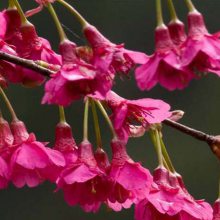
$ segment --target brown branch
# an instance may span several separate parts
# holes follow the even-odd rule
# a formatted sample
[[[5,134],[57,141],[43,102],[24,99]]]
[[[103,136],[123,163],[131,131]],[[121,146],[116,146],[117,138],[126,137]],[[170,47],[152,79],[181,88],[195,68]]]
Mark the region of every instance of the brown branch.
[[[55,73],[55,72],[51,70],[40,65],[39,64],[40,61],[35,61],[22,58],[16,56],[0,51],[0,59],[19,65],[24,67],[35,71],[45,76],[50,77],[50,75]]]
[[[220,159],[219,150],[220,152],[220,138],[219,136],[215,136],[207,134],[203,132],[190,127],[184,125],[174,121],[167,119],[163,121],[164,124],[171,127],[176,129],[188,135],[193,137],[198,140],[206,142],[210,147],[214,154]]]
[[[220,136],[213,136],[197,130],[179,123],[168,119],[166,119],[163,123],[182,132],[199,140],[202,141],[206,142],[210,147],[216,156],[220,159]],[[0,51],[0,59],[16,64],[35,71],[45,76],[50,77],[52,73],[53,75],[55,72],[51,70],[40,65],[41,61],[35,61],[22,58],[5,53]],[[44,63],[43,64],[43,65],[48,66],[50,66],[50,64]],[[54,67],[55,71],[56,67]]]

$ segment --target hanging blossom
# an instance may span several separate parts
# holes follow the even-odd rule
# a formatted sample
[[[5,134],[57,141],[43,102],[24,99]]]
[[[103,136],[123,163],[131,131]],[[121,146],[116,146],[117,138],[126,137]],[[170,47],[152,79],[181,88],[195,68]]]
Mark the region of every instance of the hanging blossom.
[[[41,183],[45,180],[51,180],[57,179],[54,176],[57,174],[52,171],[56,171],[58,167],[65,167],[65,161],[61,153],[55,150],[45,147],[45,143],[37,141],[33,133],[29,134],[28,133],[24,124],[22,121],[15,120],[11,124],[11,129],[14,137],[13,150],[10,160],[9,165],[9,177],[10,179],[16,187],[21,188],[26,184],[30,187],[35,187]],[[45,172],[48,169],[52,172]],[[47,177],[43,174],[47,173]]]
[[[12,63],[2,60],[0,60],[0,85],[3,87],[7,87],[9,81],[10,82],[16,82],[17,80],[17,78],[16,65]],[[11,55],[17,56],[17,54],[14,49],[11,48],[6,42],[1,39],[0,40],[0,51],[3,52],[7,53]]]
[[[217,200],[216,201],[214,204],[213,211],[213,220],[219,220],[220,218],[220,199],[219,199]]]
[[[8,188],[7,187],[10,180],[9,175],[9,169],[8,165],[9,157],[11,154],[10,150],[13,144],[14,140],[14,138],[11,132],[10,127],[7,121],[1,116],[0,117],[0,189]]]
[[[185,30],[185,26],[183,22],[178,19],[176,21],[176,19],[169,22],[168,27],[169,33],[172,41],[175,46],[179,47],[186,41],[187,37]]]
[[[78,158],[78,148],[76,143],[73,137],[72,133],[72,129],[70,125],[68,123],[64,122],[61,122],[56,125],[55,136],[55,140],[54,149],[60,151],[63,155],[66,161],[66,167],[68,164],[75,163]]]
[[[155,37],[156,49],[155,53],[151,56],[147,62],[136,69],[135,74],[136,79],[138,86],[141,90],[150,90],[158,84],[171,91],[178,89],[182,89],[186,87],[189,83],[195,76],[191,70],[187,67],[183,66],[180,59],[180,51],[173,43],[170,36],[168,28],[165,25],[157,27],[155,31]]]
[[[117,45],[111,42],[106,38],[93,26],[88,24],[84,27],[83,31],[85,36],[92,48],[94,53],[93,61],[92,61],[95,66],[105,72],[110,72],[114,73],[117,72],[126,74],[137,64],[141,64],[145,63],[148,59],[148,57],[146,54],[139,52],[128,50],[124,48],[124,44]]]
[[[92,151],[92,145],[87,141],[83,141],[79,147],[79,153],[78,160],[74,163],[69,163],[66,167],[61,173],[57,181],[57,185],[58,189],[62,189],[64,193],[64,197],[66,202],[71,206],[78,204],[82,207],[84,211],[89,212],[97,212],[100,206],[106,199],[108,191],[108,183],[105,172],[98,166]]]
[[[54,52],[51,48],[49,41],[45,39],[38,36],[36,31],[35,26],[30,23],[21,24],[20,15],[16,9],[7,9],[2,12],[4,16],[6,23],[6,30],[3,39],[4,41],[12,46],[16,52],[17,56],[28,59],[33,60],[39,60],[44,61],[50,64],[49,68],[52,68],[53,65],[55,69],[61,64],[61,60],[59,55]],[[36,72],[20,66],[16,66],[16,74],[9,74],[9,81],[13,83],[21,83],[27,86],[32,86],[39,85],[45,81],[45,77]]]
[[[31,24],[25,24],[27,25],[22,25],[20,28],[22,39],[16,46],[16,51],[20,57],[33,60],[41,60],[46,62],[55,66],[59,66],[61,63],[61,59],[59,55],[54,52],[51,48],[49,41],[45,39],[38,36],[36,32],[35,27]],[[44,82],[45,78],[45,77],[34,71],[19,66],[18,68],[17,66],[17,75],[21,76],[20,77],[20,80],[24,85],[31,86],[39,85]]]
[[[112,113],[111,117],[113,122],[114,127],[119,136],[125,140],[127,140],[129,136],[133,136],[133,130],[136,126],[142,133],[142,129],[137,126],[140,125],[145,129],[148,129],[149,126],[156,123],[160,123],[164,120],[171,116],[170,107],[169,105],[161,100],[146,98],[135,100],[128,100],[121,97],[112,91],[110,91],[107,96],[106,99],[108,106],[112,109]]]
[[[117,139],[113,139],[111,143],[112,153],[112,158],[111,165],[108,176],[113,183],[110,194],[108,195],[107,204],[109,207],[115,211],[119,211],[123,208],[130,208],[132,204],[137,203],[144,198],[148,197],[149,192],[152,181],[152,177],[149,171],[140,165],[140,163],[136,163],[128,156],[125,145],[125,142]]]
[[[150,193],[147,198],[138,203],[135,208],[135,220],[149,220],[153,219],[170,220],[182,219],[187,220],[187,219],[196,220],[200,219],[203,220],[212,220],[213,212],[211,206],[207,203],[202,200],[195,200],[187,191],[183,183],[181,176],[171,173],[163,167],[158,167],[154,172],[154,181],[151,187]]]
[[[193,11],[188,14],[188,23],[189,31],[187,39],[181,48],[182,52],[182,64],[187,67],[190,67],[202,72],[211,72],[216,74],[220,77],[220,46],[219,33],[215,34],[211,34],[207,31],[202,14],[197,11]]]
[[[66,106],[70,104],[75,100],[77,100],[87,95],[101,99],[105,98],[106,94],[111,88],[113,83],[111,78],[103,72],[101,72],[91,64],[87,63],[79,57],[77,55],[76,50],[76,46],[73,42],[67,41],[62,42],[60,46],[60,52],[62,56],[62,66],[59,72],[53,75],[51,79],[46,83],[45,88],[45,94],[43,98],[42,103],[55,104]]]
[[[4,28],[0,30],[3,31],[4,29],[4,34],[2,34],[3,40],[9,44],[10,45],[16,45],[21,41],[22,37],[20,32],[21,22],[20,16],[18,10],[14,8],[8,8],[10,9],[3,10],[1,13],[1,21],[4,22],[3,26],[3,28],[5,24],[5,30]]]

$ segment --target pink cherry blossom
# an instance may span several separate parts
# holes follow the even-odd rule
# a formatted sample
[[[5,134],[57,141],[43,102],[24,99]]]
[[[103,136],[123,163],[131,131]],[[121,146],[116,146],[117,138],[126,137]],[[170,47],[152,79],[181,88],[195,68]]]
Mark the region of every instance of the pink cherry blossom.
[[[16,45],[21,39],[21,34],[19,28],[20,30],[21,25],[21,21],[20,16],[17,10],[18,9],[10,8],[6,10],[3,10],[1,13],[1,22],[3,22],[5,23],[5,27],[3,23],[3,29],[1,29],[2,33],[3,40],[7,42],[8,44],[12,45]]]
[[[72,134],[72,129],[70,125],[65,122],[60,122],[60,123],[56,125],[55,136],[55,140],[54,149],[60,151],[63,155],[66,161],[66,165],[76,162],[76,161],[78,157],[78,148]]]
[[[17,74],[15,74],[17,68],[15,64],[7,62],[8,61],[0,60],[0,67],[1,75],[0,73],[1,78],[0,85],[4,87],[6,87],[8,83],[9,82],[17,82],[18,79]],[[16,56],[17,54],[6,42],[0,39],[0,51],[3,52]]]
[[[74,163],[69,165],[61,172],[60,176],[57,181],[58,189],[62,189],[64,193],[64,197],[66,202],[71,206],[78,204],[82,207],[84,211],[89,212],[97,212],[102,202],[106,201],[106,192],[107,194],[106,187],[108,190],[108,182],[103,171],[98,167],[93,153],[91,144],[87,141],[83,141],[79,148],[79,155],[78,160]]]
[[[86,38],[93,49],[94,53],[94,55],[93,64],[100,69],[105,72],[114,72],[114,71],[123,73],[127,74],[136,64],[141,64],[145,63],[148,59],[147,55],[144,54],[144,53],[132,51],[125,49],[123,44],[119,45],[117,45],[111,42],[100,33],[95,27],[91,25],[87,25],[83,30]]]
[[[107,200],[107,205],[115,211],[119,211],[123,208],[130,208],[131,204],[139,202],[142,199],[148,196],[149,191],[152,183],[152,177],[149,171],[141,166],[140,163],[135,163],[128,155],[126,151],[125,143],[117,139],[111,141],[112,153],[112,158],[111,167],[109,173],[109,177],[113,182],[112,190]]]
[[[187,67],[183,67],[181,63],[180,56],[180,52],[178,48],[176,48],[172,41],[167,27],[165,25],[157,28],[155,32],[156,51],[155,52],[146,63],[137,68],[135,72],[135,75],[138,86],[141,90],[149,90],[156,86],[158,83],[165,88],[171,91],[178,89],[182,89],[186,87],[189,83],[195,77],[192,71]]]
[[[63,64],[59,72],[53,75],[51,79],[46,83],[45,88],[45,94],[43,98],[42,103],[55,104],[66,106],[71,104],[75,100],[77,100],[87,95],[98,98],[103,99],[112,86],[112,80],[102,72],[98,71],[94,66],[88,63],[77,57],[76,51],[76,45],[69,41],[63,41],[60,46],[60,51],[62,56]]]
[[[12,150],[13,150],[13,146],[14,138],[11,131],[10,127],[7,121],[1,116],[0,119],[0,157],[2,157],[7,163],[10,159]]]
[[[1,26],[0,33],[0,39],[4,38],[5,34],[6,34],[7,26],[7,21],[5,15],[5,11],[7,10],[4,10],[0,12],[0,28]]]
[[[220,218],[220,199],[216,200],[216,202],[214,203],[213,212],[214,210],[213,216],[213,220],[219,220]]]
[[[1,157],[0,158],[0,189],[4,189],[7,188],[9,180],[9,172],[8,165],[5,160]]]
[[[188,66],[202,72],[211,72],[216,74],[220,77],[220,41],[217,34],[209,34],[206,28],[202,14],[197,11],[193,11],[188,14],[188,23],[189,31],[188,36],[186,42],[182,46],[182,62],[184,66]]]
[[[176,175],[169,173],[169,171],[162,167],[160,167],[155,170],[154,175],[154,183],[152,184],[150,192],[147,198],[138,203],[135,208],[135,220],[149,220],[153,219],[172,220],[200,220],[198,219],[207,220],[212,220],[212,209],[209,204],[201,200],[194,200],[184,187],[179,181]]]
[[[12,126],[11,124],[13,134],[15,139],[15,148],[10,160],[9,167],[10,179],[16,187],[20,188],[24,186],[25,184],[30,187],[35,187],[41,183],[45,180],[49,180],[54,181],[56,173],[53,172],[53,170],[57,170],[57,167],[65,167],[65,161],[61,153],[55,150],[45,147],[44,143],[36,141],[34,134],[28,134],[24,124],[20,121],[13,121]],[[47,172],[48,168],[51,172]]]
[[[151,124],[160,123],[171,115],[170,111],[170,106],[166,103],[161,100],[157,100],[148,98],[146,98],[135,100],[128,100],[123,98],[119,96],[114,92],[110,91],[107,96],[106,99],[108,105],[112,111],[112,115],[111,117],[113,121],[114,127],[121,138],[124,137],[125,141],[128,136],[132,135],[132,127],[134,127],[138,124],[147,129]]]
[[[16,47],[16,51],[20,57],[33,60],[41,60],[54,65],[60,65],[61,63],[60,56],[53,51],[52,50],[49,42],[45,39],[38,37],[35,28],[32,24],[25,24],[20,27],[20,30],[22,38],[19,44],[15,45]],[[31,70],[19,66],[18,68],[17,66],[17,75],[20,75],[20,80],[24,85],[29,86],[33,86],[41,84],[44,81],[45,77]]]
[[[180,46],[186,41],[187,35],[186,37],[185,27],[184,23],[179,20],[176,20],[172,21],[168,24],[168,28],[170,36],[174,45],[179,46]]]

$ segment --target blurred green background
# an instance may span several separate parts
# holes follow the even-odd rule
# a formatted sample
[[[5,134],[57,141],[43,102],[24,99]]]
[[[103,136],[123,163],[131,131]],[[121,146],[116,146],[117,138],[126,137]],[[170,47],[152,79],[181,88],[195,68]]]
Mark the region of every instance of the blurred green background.
[[[154,0],[75,0],[70,2],[82,13],[89,22],[93,24],[107,37],[115,43],[125,43],[127,48],[135,50],[144,51],[149,54],[153,52],[154,47],[153,32],[155,25],[155,9]],[[150,92],[139,92],[132,73],[131,79],[117,80],[114,90],[127,98],[136,98],[147,97],[163,99],[171,105],[173,110],[180,109],[186,113],[181,122],[211,134],[220,134],[220,79],[212,74],[198,81],[193,81],[188,88],[183,91],[176,91],[171,93],[158,86]],[[70,207],[65,203],[61,192],[53,193],[56,186],[46,183],[34,189],[23,188],[18,190],[11,186],[6,190],[0,192],[0,220],[51,220],[90,220],[94,219],[99,220],[105,218],[105,220],[120,219],[133,220],[133,209],[123,211],[119,213],[109,212],[104,206],[98,214],[86,214],[78,207]],[[219,169],[219,163],[212,153],[207,145],[170,128],[164,126],[164,137],[166,144],[176,168],[182,175],[190,193],[198,199],[203,198],[212,203],[217,196]],[[54,129],[58,119],[58,109],[53,106],[40,106],[43,88],[27,89],[20,86],[11,86],[6,90],[20,119],[24,120],[29,130],[34,132],[40,141],[50,141],[52,147],[54,137]],[[130,154],[136,161],[140,161],[152,171],[157,165],[155,153],[147,135],[139,139],[131,140],[128,145],[128,150]],[[194,2],[198,9],[204,14],[208,28],[211,33],[219,31],[220,21],[219,15],[220,9],[220,0],[195,0]],[[39,35],[48,38],[56,50],[59,42],[55,27],[49,15],[45,9],[38,15],[33,16],[30,20],[36,25]],[[85,42],[81,33],[80,27],[73,16],[56,2],[55,6],[62,22],[66,27],[69,38],[79,44],[83,44]],[[72,126],[77,143],[81,142],[82,134],[82,102],[76,102],[66,110],[68,121]],[[108,129],[102,119],[102,135],[105,149],[109,152],[109,145],[110,137]],[[180,18],[185,22],[187,11],[183,1],[174,0]],[[25,10],[35,7],[34,0],[19,0]],[[163,0],[165,19],[168,23],[169,18],[165,0]],[[6,7],[8,1],[0,0],[1,8]],[[95,145],[93,130],[89,135]],[[8,117],[7,110],[3,108],[4,115]],[[94,129],[90,119],[90,130]],[[1,108],[3,103],[1,100]]]

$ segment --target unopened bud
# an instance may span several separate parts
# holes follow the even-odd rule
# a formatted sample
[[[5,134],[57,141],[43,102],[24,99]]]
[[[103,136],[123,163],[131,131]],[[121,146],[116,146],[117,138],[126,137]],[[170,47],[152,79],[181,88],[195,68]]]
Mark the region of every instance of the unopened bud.
[[[171,117],[170,115],[169,119],[176,122],[180,120],[181,118],[182,120],[183,115],[184,117],[185,112],[181,110],[175,110],[171,112]]]

